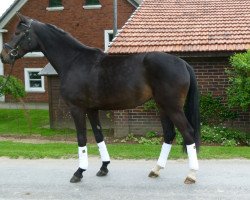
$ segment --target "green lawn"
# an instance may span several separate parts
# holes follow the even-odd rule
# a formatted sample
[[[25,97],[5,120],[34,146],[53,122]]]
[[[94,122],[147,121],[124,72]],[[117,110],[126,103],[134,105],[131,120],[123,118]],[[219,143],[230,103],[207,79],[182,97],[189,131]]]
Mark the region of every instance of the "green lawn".
[[[77,144],[58,143],[36,144],[22,143],[18,142],[2,141],[0,144],[0,157],[21,158],[27,158],[31,159],[38,158],[77,158]],[[118,159],[157,159],[159,155],[160,151],[161,145],[154,145],[132,144],[108,144],[108,149],[111,157]],[[250,159],[250,147],[235,147],[203,146],[198,158],[203,159],[222,159],[243,158]],[[182,151],[182,146],[173,146],[172,150],[170,154],[170,159],[178,159],[187,157]],[[94,156],[99,155],[97,145],[92,144],[88,145],[88,155]]]
[[[53,130],[49,129],[49,115],[47,110],[20,110],[0,109],[0,135],[16,135],[17,137],[23,135],[27,136],[32,135],[51,136],[55,136],[59,135],[64,136],[70,136],[75,137],[75,131],[70,129],[58,130]],[[6,141],[0,141],[0,156],[15,158],[23,157],[24,158],[60,158],[77,157],[77,144],[58,143],[34,144],[16,142]],[[161,145],[145,144],[109,144],[108,147],[111,157],[121,159],[157,159],[160,152]],[[250,147],[234,147],[230,146],[226,147],[218,146],[203,146],[199,155],[200,159],[211,159],[244,158],[250,159]],[[186,158],[186,155],[182,153],[182,146],[174,146],[170,155],[170,159]],[[95,144],[89,144],[89,154],[94,156],[99,155],[97,147]],[[205,134],[214,136],[214,131]]]
[[[0,134],[25,135],[30,135],[34,134],[44,136],[50,136],[58,134],[75,134],[75,131],[70,129],[54,130],[50,129],[49,126],[49,114],[48,110],[30,110],[4,109],[0,109]]]

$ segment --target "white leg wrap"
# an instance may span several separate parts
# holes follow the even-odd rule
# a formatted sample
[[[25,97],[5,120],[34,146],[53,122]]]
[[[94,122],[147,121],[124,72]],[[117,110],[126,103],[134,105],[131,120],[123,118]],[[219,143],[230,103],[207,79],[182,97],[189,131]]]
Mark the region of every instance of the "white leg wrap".
[[[87,146],[83,146],[85,147],[78,147],[79,164],[79,166],[81,169],[85,169],[85,171],[88,167],[88,157],[87,150]]]
[[[157,162],[157,166],[158,165],[163,168],[165,168],[166,164],[171,148],[172,145],[171,144],[163,143],[161,150],[161,152],[159,158]]]
[[[101,159],[103,162],[108,161],[110,161],[110,157],[108,152],[107,149],[106,145],[104,141],[101,142],[97,144],[99,148],[100,156],[101,154]]]
[[[192,170],[199,170],[199,167],[198,162],[196,149],[195,144],[190,144],[192,145],[186,145],[187,149],[188,156],[189,160],[189,168]]]
[[[192,180],[196,181],[196,170],[194,170],[190,169],[190,170],[187,177],[191,178]]]

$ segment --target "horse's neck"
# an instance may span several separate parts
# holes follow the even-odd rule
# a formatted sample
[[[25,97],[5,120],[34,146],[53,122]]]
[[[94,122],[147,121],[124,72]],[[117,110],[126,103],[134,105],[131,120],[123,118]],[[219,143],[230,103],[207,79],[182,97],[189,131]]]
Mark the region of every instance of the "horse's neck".
[[[67,37],[63,37],[63,35],[59,33],[57,34],[55,31],[47,30],[45,34],[44,35],[41,31],[37,31],[36,34],[38,38],[40,47],[42,49],[40,49],[44,54],[48,60],[59,74],[59,76],[66,72],[69,66],[73,64],[74,60],[76,60],[78,56],[82,59],[86,58],[91,59],[91,56],[95,57],[95,53],[91,48],[78,44],[73,38]]]

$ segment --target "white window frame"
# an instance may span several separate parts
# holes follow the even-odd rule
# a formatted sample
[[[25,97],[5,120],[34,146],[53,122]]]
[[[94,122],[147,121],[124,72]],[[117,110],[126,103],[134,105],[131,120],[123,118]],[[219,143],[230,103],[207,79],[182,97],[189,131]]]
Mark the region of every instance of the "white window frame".
[[[84,4],[83,9],[87,9],[85,10],[89,9],[90,10],[95,9],[99,9],[103,6],[101,5],[85,5]]]
[[[107,49],[108,51],[110,45],[112,41],[109,41],[109,34],[113,34],[113,30],[105,30],[104,33],[104,51],[107,52]],[[119,34],[120,31],[121,30],[117,30]]]
[[[44,68],[24,68],[24,72],[25,84],[25,91],[28,92],[32,92],[41,93],[45,92],[45,89],[44,76],[41,76],[41,79],[42,87],[38,88],[34,88],[30,87],[30,81],[29,72],[39,72]]]
[[[45,57],[43,56],[45,55],[41,52],[32,52],[25,54],[24,57],[33,58]]]
[[[63,6],[60,6],[56,7],[47,7],[46,10],[49,11],[60,11],[64,10],[64,7]]]
[[[99,9],[103,6],[100,4],[90,5],[86,4],[84,5],[83,4],[83,9]],[[86,3],[86,1],[84,2]]]

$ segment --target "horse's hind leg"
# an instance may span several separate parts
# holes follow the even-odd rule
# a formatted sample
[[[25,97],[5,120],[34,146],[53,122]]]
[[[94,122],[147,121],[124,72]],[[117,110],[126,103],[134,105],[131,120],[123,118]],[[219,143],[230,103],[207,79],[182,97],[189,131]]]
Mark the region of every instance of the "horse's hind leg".
[[[194,131],[187,119],[183,111],[183,110],[176,109],[174,112],[170,112],[169,116],[182,135],[185,144],[186,144],[189,161],[189,165],[190,171],[185,181],[186,184],[191,184],[196,182],[196,172],[199,168],[197,156],[194,139],[191,135],[192,131]]]
[[[98,110],[88,110],[87,114],[91,124],[93,132],[94,132],[95,139],[99,148],[100,156],[101,154],[102,165],[100,169],[97,173],[96,175],[99,176],[106,176],[108,173],[108,169],[107,167],[110,162],[110,157],[105,144],[104,139],[102,132],[101,125],[99,119],[99,114]]]
[[[149,175],[149,177],[158,177],[161,169],[165,168],[168,158],[169,154],[171,149],[172,143],[176,135],[176,134],[173,123],[172,122],[164,113],[161,113],[161,122],[163,129],[164,142],[161,149],[161,152],[156,165],[151,171]]]

